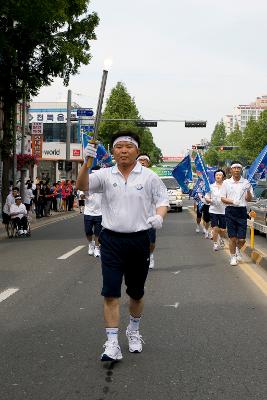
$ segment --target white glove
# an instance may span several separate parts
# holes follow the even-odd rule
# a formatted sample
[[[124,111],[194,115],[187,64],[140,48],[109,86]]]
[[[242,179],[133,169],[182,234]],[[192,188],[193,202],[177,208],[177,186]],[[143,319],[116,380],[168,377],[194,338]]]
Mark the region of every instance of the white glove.
[[[240,201],[238,200],[234,200],[233,203],[233,205],[237,207],[240,206]]]
[[[89,158],[95,158],[97,153],[97,149],[94,144],[90,143],[89,142],[84,150],[84,159],[86,163],[88,159]]]
[[[160,229],[162,228],[163,218],[159,215],[157,214],[153,216],[148,218],[146,222],[146,223],[151,225],[152,227],[152,228],[156,229]]]

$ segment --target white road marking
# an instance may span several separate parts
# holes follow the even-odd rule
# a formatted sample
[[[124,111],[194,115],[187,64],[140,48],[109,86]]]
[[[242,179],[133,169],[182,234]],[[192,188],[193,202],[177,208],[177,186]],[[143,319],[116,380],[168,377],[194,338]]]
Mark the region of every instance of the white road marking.
[[[82,249],[83,247],[84,249],[85,245],[80,245],[82,246],[78,246],[72,250],[68,252],[57,258],[57,259],[64,260],[71,256]]]
[[[177,301],[175,304],[171,305],[165,305],[165,307],[171,307],[178,308],[179,304]]]
[[[176,275],[182,271],[179,270],[171,273],[175,274],[173,275]]]
[[[188,210],[188,207],[186,206],[181,207],[184,209],[182,210]]]
[[[0,293],[0,302],[1,302],[5,300],[9,297],[15,293],[20,289],[17,288],[10,288]]]

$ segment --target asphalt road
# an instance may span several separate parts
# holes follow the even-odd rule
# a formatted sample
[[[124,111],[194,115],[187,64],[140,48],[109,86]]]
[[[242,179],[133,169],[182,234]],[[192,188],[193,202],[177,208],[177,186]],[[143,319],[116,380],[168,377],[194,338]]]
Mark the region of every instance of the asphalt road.
[[[129,354],[124,331],[128,322],[127,298],[123,295],[122,302],[120,342],[124,358],[120,363],[101,363],[99,359],[105,339],[102,316],[101,279],[100,260],[87,256],[87,245],[65,259],[57,258],[80,246],[86,245],[83,233],[81,216],[34,230],[30,239],[4,240],[0,242],[0,348],[1,352],[0,375],[0,400],[32,399],[37,400],[161,400],[165,399],[182,400],[267,400],[267,344],[266,335],[267,329],[266,296],[239,267],[230,267],[227,254],[224,250],[213,254],[211,242],[195,232],[192,217],[186,209],[183,213],[169,213],[163,229],[158,235],[157,248],[155,253],[156,269],[150,272],[146,287],[146,305],[141,327],[141,332],[145,341],[144,350],[141,354]],[[18,290],[13,294],[8,289]]]

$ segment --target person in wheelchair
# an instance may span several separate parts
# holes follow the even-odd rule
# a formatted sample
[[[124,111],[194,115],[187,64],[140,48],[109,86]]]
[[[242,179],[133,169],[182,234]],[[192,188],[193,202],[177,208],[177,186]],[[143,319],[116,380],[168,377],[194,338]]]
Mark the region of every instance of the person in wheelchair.
[[[28,223],[27,216],[27,212],[26,208],[24,204],[22,204],[22,200],[20,196],[16,196],[15,199],[15,204],[10,205],[10,215],[12,223],[17,227],[19,236],[20,235],[24,235],[28,233],[27,228]]]

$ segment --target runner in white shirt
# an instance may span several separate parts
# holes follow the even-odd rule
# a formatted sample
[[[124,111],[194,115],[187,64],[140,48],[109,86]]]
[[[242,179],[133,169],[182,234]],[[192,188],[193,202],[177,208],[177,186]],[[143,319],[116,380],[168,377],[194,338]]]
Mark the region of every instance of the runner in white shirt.
[[[169,204],[166,187],[156,174],[136,161],[139,152],[140,140],[138,136],[130,130],[125,130],[114,134],[111,142],[114,158],[117,164],[110,168],[103,168],[93,174],[89,175],[87,169],[87,157],[96,157],[96,149],[90,143],[85,150],[86,161],[80,170],[77,182],[77,188],[86,191],[89,187],[90,192],[102,193],[102,223],[103,229],[100,235],[103,283],[102,294],[104,298],[104,315],[106,326],[107,341],[104,345],[105,349],[101,357],[101,361],[110,361],[123,359],[118,341],[118,331],[120,310],[119,299],[121,295],[121,285],[124,277],[129,301],[130,322],[126,330],[129,346],[129,352],[142,352],[142,339],[138,329],[144,304],[143,298],[145,281],[148,273],[150,257],[150,243],[148,233],[149,228],[161,229],[164,216],[166,215]],[[154,204],[156,208],[156,215],[152,214]]]
[[[210,186],[211,190],[205,197],[207,201],[210,205],[209,211],[211,220],[212,233],[213,243],[213,249],[216,251],[220,249],[220,247],[224,247],[224,240],[222,239],[226,237],[226,227],[225,210],[225,206],[221,200],[221,193],[224,177],[225,179],[226,175],[224,171],[220,169],[214,172],[215,183]]]
[[[85,231],[88,241],[88,255],[94,255],[94,257],[100,257],[99,235],[102,229],[102,209],[101,211],[102,193],[91,193],[87,191],[84,192],[85,196],[84,219],[84,225]],[[92,173],[101,168],[97,166],[92,168]]]
[[[240,250],[245,243],[247,227],[247,202],[252,200],[253,194],[253,190],[251,185],[247,179],[245,179],[241,176],[242,170],[242,165],[238,162],[233,162],[231,165],[231,171],[232,177],[224,181],[221,193],[221,200],[226,206],[225,214],[226,218],[227,230],[229,238],[230,260],[230,265],[234,266],[238,264],[239,261],[242,261],[242,256]]]
[[[15,199],[15,204],[12,204],[10,208],[10,215],[13,222],[14,223],[18,226],[18,232],[21,236],[23,234],[27,234],[27,212],[26,208],[24,204],[22,204],[21,198],[22,197],[18,196]]]

